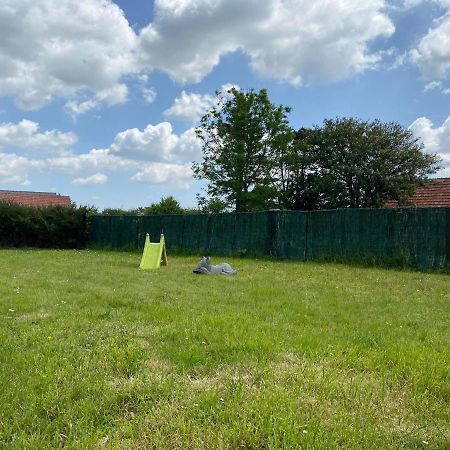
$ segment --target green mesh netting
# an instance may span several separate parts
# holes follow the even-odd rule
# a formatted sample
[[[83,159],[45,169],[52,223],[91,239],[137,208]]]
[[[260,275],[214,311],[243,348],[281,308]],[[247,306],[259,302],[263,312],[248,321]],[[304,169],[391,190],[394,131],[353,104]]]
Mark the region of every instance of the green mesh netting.
[[[263,255],[306,260],[325,258],[346,260],[363,256],[380,260],[391,258],[398,259],[421,268],[436,268],[448,266],[450,261],[450,208],[403,208],[399,209],[350,209],[306,212],[296,211],[272,211],[252,213],[237,213],[210,215],[122,216],[96,216],[92,218],[90,233],[90,246],[116,249],[125,248],[143,249],[145,234],[149,232],[152,242],[158,241],[160,234],[164,233],[168,250],[190,251],[200,254],[220,254],[225,256],[235,254]]]

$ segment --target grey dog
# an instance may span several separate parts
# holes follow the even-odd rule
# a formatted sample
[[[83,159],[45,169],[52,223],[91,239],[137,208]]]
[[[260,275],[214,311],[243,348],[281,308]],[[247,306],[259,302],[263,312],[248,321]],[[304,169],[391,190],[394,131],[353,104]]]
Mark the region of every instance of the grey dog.
[[[211,258],[203,256],[200,261],[196,269],[193,270],[194,273],[199,274],[215,274],[228,275],[232,275],[237,273],[237,271],[231,267],[229,263],[223,263],[216,265],[211,265]]]

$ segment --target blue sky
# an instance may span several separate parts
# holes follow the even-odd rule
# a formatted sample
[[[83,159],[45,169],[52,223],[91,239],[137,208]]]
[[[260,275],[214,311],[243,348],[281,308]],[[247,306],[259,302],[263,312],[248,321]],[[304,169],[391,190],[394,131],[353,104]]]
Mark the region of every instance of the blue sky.
[[[272,102],[292,106],[290,121],[294,128],[321,123],[326,117],[347,116],[400,122],[424,141],[425,150],[442,155],[444,168],[438,176],[450,176],[450,0],[407,0],[362,2],[358,0],[177,0],[115,0],[2,0],[0,7],[0,189],[50,191],[68,195],[79,205],[129,208],[147,205],[171,194],[185,206],[195,206],[195,194],[201,190],[202,183],[191,179],[190,162],[201,159],[201,149],[194,132],[198,119],[214,102],[214,91],[233,84],[244,90],[267,88]]]

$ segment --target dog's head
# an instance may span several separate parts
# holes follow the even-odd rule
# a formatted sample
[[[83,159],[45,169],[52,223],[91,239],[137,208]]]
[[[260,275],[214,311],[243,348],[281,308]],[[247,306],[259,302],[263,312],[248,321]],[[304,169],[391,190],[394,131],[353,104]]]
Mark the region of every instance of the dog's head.
[[[207,257],[203,256],[200,261],[197,267],[192,271],[195,273],[207,273],[210,266],[209,257]]]

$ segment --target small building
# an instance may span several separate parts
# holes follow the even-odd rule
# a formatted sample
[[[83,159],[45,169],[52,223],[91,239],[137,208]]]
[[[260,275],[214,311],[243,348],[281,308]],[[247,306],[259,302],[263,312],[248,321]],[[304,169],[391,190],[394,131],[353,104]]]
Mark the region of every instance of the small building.
[[[0,202],[10,202],[20,204],[26,206],[45,208],[51,206],[60,206],[71,207],[71,201],[69,196],[63,196],[55,193],[43,192],[21,191],[0,190]]]
[[[434,178],[426,181],[425,185],[417,188],[415,194],[411,197],[408,206],[420,208],[425,207],[450,207],[450,178]],[[394,208],[398,207],[398,201],[391,200],[385,203],[385,207],[390,208]]]

